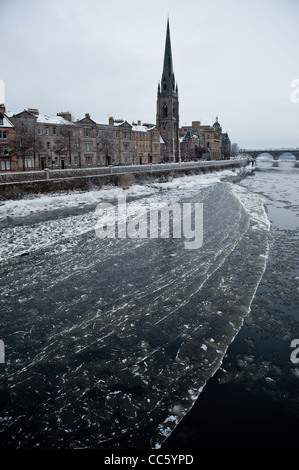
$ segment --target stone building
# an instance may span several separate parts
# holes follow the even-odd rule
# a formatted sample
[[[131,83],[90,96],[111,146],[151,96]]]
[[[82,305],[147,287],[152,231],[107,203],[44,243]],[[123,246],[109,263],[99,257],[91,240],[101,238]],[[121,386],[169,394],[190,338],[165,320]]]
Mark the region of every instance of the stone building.
[[[0,171],[17,171],[17,160],[16,155],[14,151],[14,147],[15,131],[14,126],[8,117],[6,111],[4,104],[0,104]]]
[[[113,118],[109,118],[109,124],[97,124],[97,165],[100,166],[119,165],[119,144],[118,127],[114,127]]]
[[[109,125],[114,127],[117,133],[118,151],[119,158],[118,159],[118,165],[158,163],[160,160],[160,133],[156,126],[152,124],[141,124],[141,120],[131,124],[123,120],[115,120],[111,116],[109,120]]]
[[[87,112],[83,118],[73,123],[70,112],[53,115],[41,115],[37,109],[30,108],[19,113],[12,115],[10,119],[2,113],[2,123],[0,137],[0,142],[4,143],[2,154],[6,156],[4,164],[4,158],[0,171],[14,170],[23,171],[50,169],[58,169],[99,167],[111,165],[125,165],[155,163],[160,162],[160,132],[154,124],[129,123],[123,119],[115,120],[111,117],[108,124],[101,124],[94,121]],[[13,161],[11,155],[15,156]],[[4,112],[4,105],[1,110]]]
[[[223,158],[225,159],[229,159],[231,155],[231,143],[228,133],[222,133],[222,138],[221,153]]]
[[[136,160],[135,163],[140,164],[156,163],[160,162],[160,133],[156,126],[152,124],[141,124],[141,120],[136,123],[132,123],[132,130],[133,144],[135,151]]]
[[[216,117],[216,121],[212,126],[208,125],[201,125],[201,121],[192,121],[192,126],[183,126],[180,130],[180,137],[182,157],[187,154],[185,149],[186,145],[190,145],[190,137],[192,134],[193,140],[193,146],[198,145],[199,150],[197,158],[201,158],[210,160],[220,160],[223,156],[224,149],[223,146],[223,135],[221,126],[218,121],[218,117]],[[225,151],[228,152],[228,135],[225,140],[226,144]],[[196,137],[201,141],[197,143],[194,139]],[[196,160],[196,152],[193,150],[193,154]]]
[[[183,137],[180,137],[181,161],[196,161],[202,158],[202,156],[204,153],[204,144],[203,139],[201,133],[190,128],[185,133]]]
[[[78,152],[74,159],[74,163],[75,167],[83,168],[88,167],[94,167],[98,165],[97,153],[97,126],[96,122],[91,119],[89,114],[87,112],[84,118],[77,121],[76,125],[77,129],[77,148]]]
[[[77,129],[75,125],[72,121],[71,115],[68,111],[67,113],[59,113],[56,115],[46,115],[38,114],[36,119],[37,137],[38,143],[36,147],[36,151],[37,161],[39,169],[49,168],[56,169],[62,169],[71,168],[76,165],[77,143]]]
[[[15,132],[14,149],[16,154],[18,171],[34,170],[42,170],[46,168],[57,169],[71,168],[74,163],[74,155],[76,155],[77,143],[76,125],[72,122],[70,113],[60,113],[56,115],[41,115],[37,109],[30,108],[17,114],[12,115],[11,120],[15,128]]]

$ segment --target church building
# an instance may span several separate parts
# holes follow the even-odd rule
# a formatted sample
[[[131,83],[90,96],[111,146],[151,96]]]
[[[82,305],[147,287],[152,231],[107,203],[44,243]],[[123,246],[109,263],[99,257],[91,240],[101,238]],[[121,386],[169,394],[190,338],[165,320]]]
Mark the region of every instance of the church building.
[[[180,160],[179,131],[179,110],[178,87],[175,81],[173,66],[171,44],[169,22],[168,20],[167,25],[164,59],[164,63],[161,81],[158,85],[157,102],[157,107],[156,126],[159,130],[162,138],[165,144],[162,160],[166,161],[177,162]]]

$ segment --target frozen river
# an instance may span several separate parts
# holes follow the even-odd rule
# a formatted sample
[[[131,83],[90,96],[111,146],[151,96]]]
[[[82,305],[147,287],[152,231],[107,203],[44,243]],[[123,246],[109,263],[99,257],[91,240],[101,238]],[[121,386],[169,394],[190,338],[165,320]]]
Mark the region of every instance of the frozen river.
[[[210,449],[298,449],[299,415],[298,393],[299,389],[299,355],[292,343],[299,345],[299,190],[298,182],[299,169],[294,167],[294,162],[280,162],[277,168],[270,162],[259,162],[253,175],[242,180],[241,185],[263,197],[271,224],[271,236],[269,256],[266,269],[251,306],[250,314],[246,318],[242,328],[228,349],[221,367],[208,383],[195,405],[163,445],[164,451],[181,448]]]
[[[251,176],[242,181],[242,185],[233,183],[237,173],[225,171],[217,173],[179,178],[167,183],[156,183],[128,188],[106,188],[83,193],[45,196],[6,202],[0,208],[1,339],[5,345],[5,364],[0,364],[1,446],[13,448],[159,448],[192,406],[208,381],[220,367],[227,349],[240,330],[249,312],[268,262],[272,239],[271,224],[265,206],[265,195],[252,186]],[[126,195],[128,218],[133,217],[138,205],[144,208],[159,204],[203,203],[203,245],[197,249],[185,249],[183,238],[98,239],[95,233],[97,204],[106,202],[116,206],[118,195]]]

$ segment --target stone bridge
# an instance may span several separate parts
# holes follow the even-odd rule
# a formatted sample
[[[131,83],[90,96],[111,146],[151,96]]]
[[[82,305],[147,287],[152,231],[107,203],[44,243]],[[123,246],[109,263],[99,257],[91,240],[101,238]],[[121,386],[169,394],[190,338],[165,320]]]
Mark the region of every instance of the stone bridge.
[[[252,157],[250,158],[255,159],[262,154],[266,153],[271,155],[272,156],[274,160],[279,160],[280,157],[285,154],[292,154],[296,159],[296,161],[299,161],[299,149],[295,149],[285,150],[287,149],[279,150],[274,150],[271,149],[267,150],[245,150],[244,153],[245,153],[247,157]]]

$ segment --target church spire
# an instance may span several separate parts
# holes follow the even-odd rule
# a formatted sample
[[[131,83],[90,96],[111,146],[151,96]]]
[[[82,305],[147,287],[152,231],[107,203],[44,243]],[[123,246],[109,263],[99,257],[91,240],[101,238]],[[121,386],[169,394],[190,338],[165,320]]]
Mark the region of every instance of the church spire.
[[[167,25],[163,70],[161,82],[158,86],[156,125],[164,142],[163,153],[164,161],[180,161],[179,131],[179,109],[178,88],[175,79],[173,68],[171,44],[169,22],[168,18]]]
[[[167,21],[167,28],[165,45],[164,62],[161,83],[161,92],[168,95],[176,92],[175,87],[175,76],[173,70],[171,43],[170,35],[169,18]]]

